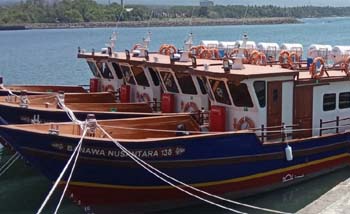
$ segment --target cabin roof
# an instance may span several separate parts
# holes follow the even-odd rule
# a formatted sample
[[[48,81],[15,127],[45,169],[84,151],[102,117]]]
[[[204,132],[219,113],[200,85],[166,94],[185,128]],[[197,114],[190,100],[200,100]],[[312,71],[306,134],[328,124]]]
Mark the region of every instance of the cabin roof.
[[[235,70],[231,69],[230,72],[225,73],[222,64],[222,60],[197,59],[197,67],[193,67],[191,62],[181,62],[177,61],[171,65],[169,56],[156,53],[149,53],[149,61],[146,61],[144,57],[136,57],[130,56],[130,60],[127,60],[125,52],[116,52],[111,58],[106,54],[96,53],[93,55],[90,53],[82,53],[78,54],[78,58],[93,58],[97,60],[106,59],[120,63],[127,63],[133,65],[147,65],[151,67],[157,67],[170,68],[178,72],[190,72],[197,75],[201,75],[239,80],[254,78],[281,77],[289,77],[298,76],[298,79],[303,80],[312,80],[309,71],[302,71],[283,68],[278,65],[264,66],[244,64],[245,69],[239,70]],[[342,78],[347,77],[345,73],[339,70],[329,70],[327,72],[330,78],[338,77]],[[321,79],[326,78],[327,80],[327,74]]]

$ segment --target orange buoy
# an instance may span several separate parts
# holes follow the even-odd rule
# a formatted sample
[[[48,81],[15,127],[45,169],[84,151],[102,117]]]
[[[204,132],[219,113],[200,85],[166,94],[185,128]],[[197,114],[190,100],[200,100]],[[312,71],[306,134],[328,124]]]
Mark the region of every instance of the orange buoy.
[[[322,57],[318,57],[314,59],[313,62],[310,67],[310,70],[309,70],[312,77],[312,78],[317,79],[321,78],[324,75],[325,71],[326,67],[325,69],[324,63],[325,63],[323,58]],[[321,64],[319,72],[318,71],[317,67],[317,63],[320,63]]]

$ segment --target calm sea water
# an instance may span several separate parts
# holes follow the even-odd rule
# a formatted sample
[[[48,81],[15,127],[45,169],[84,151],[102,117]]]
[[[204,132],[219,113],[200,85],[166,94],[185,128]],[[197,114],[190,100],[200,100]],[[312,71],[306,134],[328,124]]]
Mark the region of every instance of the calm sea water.
[[[0,31],[0,76],[4,76],[5,84],[87,84],[91,75],[85,62],[76,58],[78,46],[88,50],[94,48],[98,50],[104,46],[114,29],[97,28],[99,29],[69,29],[47,30],[9,31]],[[151,50],[157,50],[164,43],[172,43],[178,47],[182,47],[183,42],[189,32],[194,32],[196,44],[201,40],[222,40],[231,41],[240,39],[243,32],[247,32],[250,39],[257,42],[300,43],[307,47],[311,44],[316,43],[335,45],[350,45],[350,18],[325,18],[321,19],[306,19],[304,24],[251,26],[225,26],[191,27],[133,28],[121,28],[117,30],[119,35],[117,45],[118,50],[130,49],[136,43],[141,41],[148,30],[152,32]],[[45,197],[50,187],[50,183],[37,171],[19,160],[4,176],[0,177],[0,213],[33,213],[38,209]],[[338,183],[350,177],[350,167],[307,182],[276,191],[241,200],[247,203],[279,210],[295,212],[317,198]],[[201,205],[182,209],[169,211],[166,213],[224,213],[226,212],[206,205]],[[60,213],[82,213],[82,209],[68,200],[65,200]],[[58,200],[57,195],[49,206],[48,213],[52,212]],[[0,163],[1,166],[9,156],[8,151]]]

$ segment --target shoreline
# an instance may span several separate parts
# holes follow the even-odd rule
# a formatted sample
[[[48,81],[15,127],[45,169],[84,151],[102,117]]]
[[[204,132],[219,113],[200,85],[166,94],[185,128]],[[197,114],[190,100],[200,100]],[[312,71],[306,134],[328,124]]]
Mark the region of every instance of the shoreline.
[[[296,18],[288,17],[274,17],[272,18],[259,18],[237,19],[230,18],[222,19],[193,18],[192,21],[189,18],[185,19],[174,19],[162,20],[140,21],[127,21],[119,22],[118,27],[134,28],[137,27],[165,27],[188,26],[212,26],[235,25],[258,25],[281,24],[293,24],[304,23]],[[84,22],[80,23],[34,23],[22,24],[4,25],[0,26],[0,30],[19,30],[42,29],[63,29],[86,28],[112,28],[116,27],[117,23],[115,22]]]

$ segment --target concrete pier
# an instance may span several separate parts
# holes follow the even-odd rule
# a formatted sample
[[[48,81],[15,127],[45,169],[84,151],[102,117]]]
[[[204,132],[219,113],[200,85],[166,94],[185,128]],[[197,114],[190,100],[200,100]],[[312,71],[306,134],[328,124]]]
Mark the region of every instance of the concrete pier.
[[[347,181],[342,182],[313,202],[304,208],[297,212],[297,214],[349,214],[350,212],[350,179],[345,180]]]

